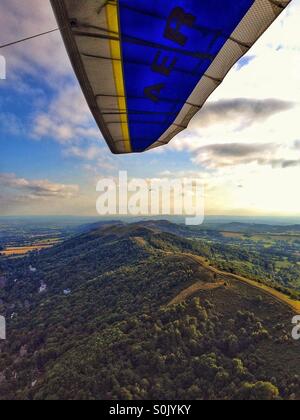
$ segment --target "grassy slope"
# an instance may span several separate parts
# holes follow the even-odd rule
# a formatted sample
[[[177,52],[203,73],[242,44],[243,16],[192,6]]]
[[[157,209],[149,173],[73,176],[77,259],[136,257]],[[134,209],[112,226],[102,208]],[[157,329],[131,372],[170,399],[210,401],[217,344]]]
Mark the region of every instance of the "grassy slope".
[[[285,305],[289,306],[296,314],[300,314],[300,301],[293,300],[286,295],[272,288],[253,280],[240,276],[222,271],[208,265],[203,258],[194,255],[190,255],[186,254],[185,256],[197,262],[201,265],[206,267],[210,271],[220,276],[225,280],[236,280],[248,284],[248,285],[257,289],[267,294]]]

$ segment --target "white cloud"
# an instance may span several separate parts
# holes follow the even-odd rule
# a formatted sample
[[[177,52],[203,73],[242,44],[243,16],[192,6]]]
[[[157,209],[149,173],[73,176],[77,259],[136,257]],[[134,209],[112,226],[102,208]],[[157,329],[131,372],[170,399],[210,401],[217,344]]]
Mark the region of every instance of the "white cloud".
[[[294,144],[294,148],[297,150],[300,150],[300,140],[296,140]]]
[[[51,182],[47,180],[31,180],[17,177],[15,174],[10,174],[0,173],[0,184],[2,188],[7,188],[11,190],[15,190],[24,194],[26,193],[25,197],[29,199],[56,198],[70,198],[78,195],[79,191],[79,186],[70,184],[69,185]]]
[[[37,139],[48,138],[52,138],[62,144],[70,143],[84,138],[93,139],[102,139],[100,131],[94,124],[91,114],[84,97],[77,85],[67,85],[54,97],[53,101],[49,103],[45,111],[37,113],[33,121],[32,135]]]
[[[107,172],[116,170],[117,166],[117,158],[111,154],[105,143],[100,131],[96,125],[83,95],[76,85],[68,85],[54,97],[43,112],[36,114],[33,120],[32,133],[33,138],[40,140],[47,138],[52,139],[62,145],[62,152],[65,157],[75,157],[83,162],[83,169],[90,174],[96,175],[100,172]]]
[[[77,146],[71,146],[67,149],[66,150],[66,155],[84,159],[87,160],[92,161],[100,157],[103,150],[99,147],[95,145],[86,148],[82,148]]]
[[[193,159],[196,163],[200,164],[206,168],[215,169],[219,169],[225,167],[230,167],[240,165],[244,165],[252,163],[264,164],[268,164],[272,162],[274,158],[274,154],[277,150],[277,146],[273,144],[266,144],[254,143],[250,144],[234,143],[229,144],[216,144],[207,146],[200,148],[196,151],[196,155]]]
[[[267,99],[263,100],[243,98],[233,98],[231,99],[221,100],[208,103],[193,121],[192,127],[199,125],[203,128],[210,127],[217,124],[230,124],[235,123],[240,130],[245,129],[258,122],[261,123],[266,121],[271,117],[277,114],[288,111],[294,107],[293,103],[276,99]]]

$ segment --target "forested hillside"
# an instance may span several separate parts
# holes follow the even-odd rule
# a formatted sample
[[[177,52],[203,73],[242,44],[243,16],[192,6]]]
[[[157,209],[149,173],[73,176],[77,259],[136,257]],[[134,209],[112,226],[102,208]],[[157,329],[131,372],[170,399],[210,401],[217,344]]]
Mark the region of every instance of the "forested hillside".
[[[16,260],[3,259],[1,269],[7,283],[0,291],[0,312],[8,318],[8,339],[0,344],[0,399],[235,399],[300,399],[299,343],[291,339],[291,320],[294,314],[290,308],[259,289],[213,272],[206,265],[185,257],[191,254],[200,255],[209,261],[215,254],[212,245],[189,240],[161,230],[161,226],[119,225],[102,227],[73,238],[51,249]]]

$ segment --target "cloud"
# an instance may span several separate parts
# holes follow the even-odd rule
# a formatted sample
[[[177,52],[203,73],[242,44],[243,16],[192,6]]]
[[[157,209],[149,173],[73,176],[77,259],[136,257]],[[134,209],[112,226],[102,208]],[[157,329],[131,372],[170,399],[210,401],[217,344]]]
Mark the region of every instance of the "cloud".
[[[300,150],[300,140],[296,140],[294,143],[294,149],[299,150]]]
[[[274,168],[280,168],[285,169],[292,168],[300,166],[300,159],[296,160],[297,159],[291,160],[293,159],[274,159],[270,161],[265,161],[268,163]]]
[[[102,173],[107,173],[116,172],[118,168],[117,160],[115,156],[111,154],[106,146],[102,147],[96,144],[90,145],[71,145],[65,148],[64,155],[68,157],[74,157],[84,162],[83,167],[87,173],[94,175],[99,175],[99,170]]]
[[[271,159],[277,149],[276,145],[268,143],[269,144],[248,144],[232,143],[230,144],[215,144],[199,148],[196,153],[196,157],[193,159],[195,163],[201,164],[203,166],[210,169],[216,169],[224,167],[242,165],[253,163],[257,163],[261,164],[265,163]]]
[[[67,156],[71,156],[90,161],[92,161],[100,157],[102,152],[103,152],[103,149],[95,145],[93,145],[88,147],[70,146],[70,147],[66,149],[65,153]]]
[[[233,167],[243,165],[255,164],[263,166],[270,166],[273,168],[277,168],[286,169],[300,166],[300,159],[289,158],[291,157],[290,150],[281,148],[278,144],[270,143],[228,143],[224,144],[215,144],[202,147],[196,151],[196,157],[193,158],[194,163],[199,164],[205,168],[210,169],[224,169],[228,167]],[[285,155],[287,157],[281,157]]]
[[[0,173],[0,186],[12,190],[17,190],[18,193],[26,194],[25,197],[33,199],[38,198],[71,198],[79,194],[79,186],[70,184],[69,185],[56,183],[51,182],[47,180],[30,180],[23,178],[19,178],[14,174],[10,174]]]
[[[84,169],[89,173],[97,173],[101,170],[107,172],[111,171],[116,169],[116,159],[110,152],[104,141],[102,134],[94,121],[85,99],[80,89],[77,85],[68,85],[53,98],[45,109],[34,116],[32,123],[31,134],[34,139],[40,140],[50,138],[63,146],[62,152],[65,157],[69,157],[76,158],[86,163]]]
[[[37,113],[34,118],[32,132],[33,137],[37,139],[50,138],[62,144],[66,144],[83,139],[102,139],[102,135],[94,122],[90,111],[83,95],[78,85],[68,85],[56,95],[52,101],[48,105],[45,111]]]
[[[293,103],[275,99],[267,99],[261,100],[242,98],[238,98],[234,99],[221,100],[207,104],[198,115],[198,117],[193,124],[201,124],[201,127],[207,127],[216,124],[237,121],[241,122],[244,125],[249,126],[257,122],[262,122],[274,115],[291,109],[294,105]]]

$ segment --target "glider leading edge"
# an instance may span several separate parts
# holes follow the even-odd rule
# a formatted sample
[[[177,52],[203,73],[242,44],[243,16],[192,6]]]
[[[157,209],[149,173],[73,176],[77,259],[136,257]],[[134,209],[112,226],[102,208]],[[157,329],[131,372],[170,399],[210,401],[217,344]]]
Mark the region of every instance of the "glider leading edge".
[[[222,82],[230,69],[251,47],[286,7],[291,0],[97,0],[51,0],[52,5],[68,52],[76,74],[94,117],[111,151],[116,154],[141,152],[167,144],[175,136],[186,128],[193,117],[203,106],[210,95]]]

